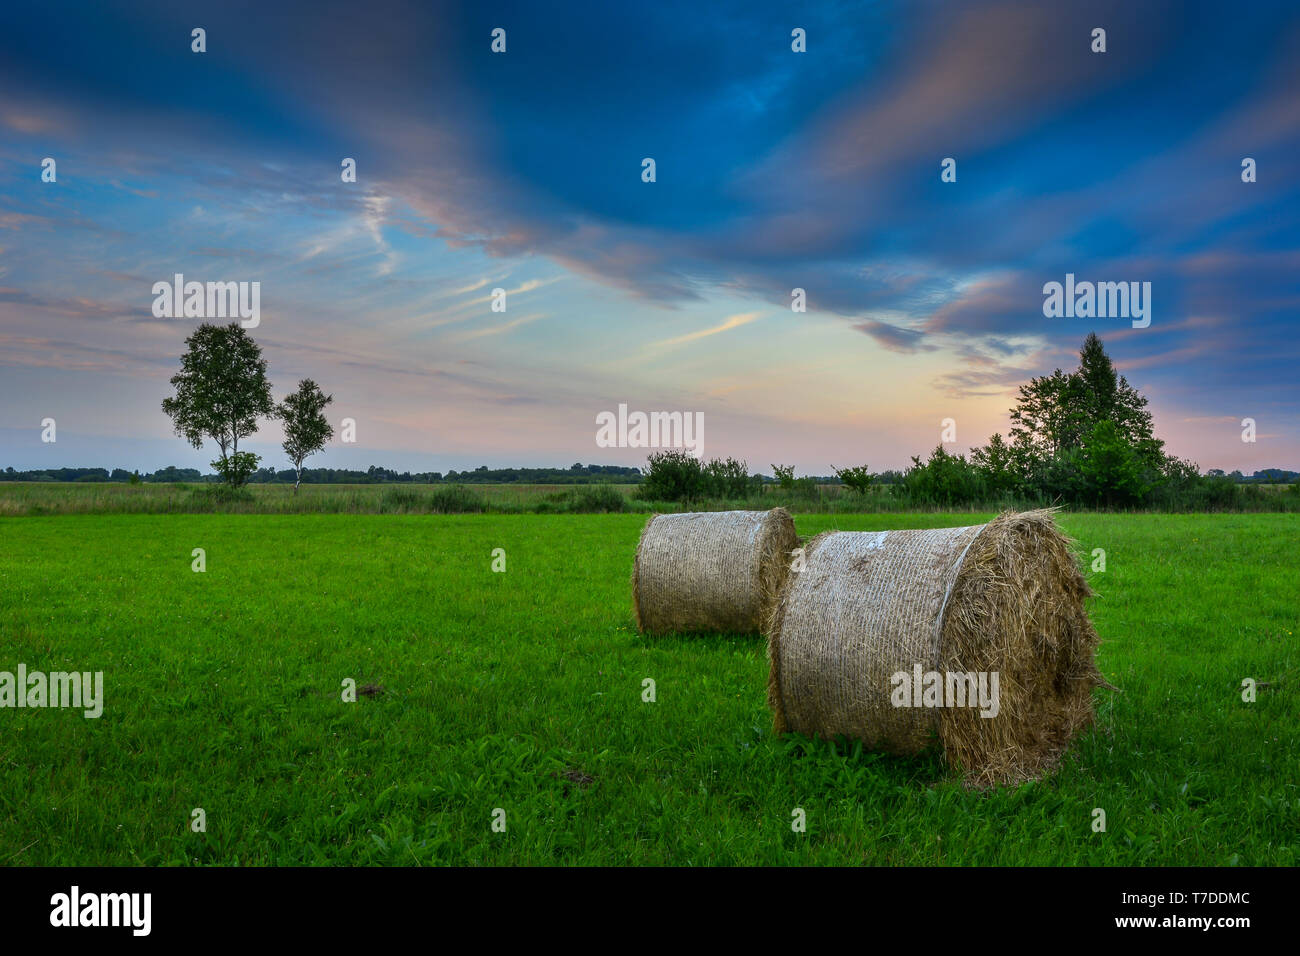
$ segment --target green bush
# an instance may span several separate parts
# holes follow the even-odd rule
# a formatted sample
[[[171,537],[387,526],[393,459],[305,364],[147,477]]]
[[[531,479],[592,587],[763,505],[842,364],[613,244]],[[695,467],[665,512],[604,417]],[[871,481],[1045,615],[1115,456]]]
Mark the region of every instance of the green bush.
[[[715,459],[708,462],[703,468],[703,489],[705,495],[712,498],[731,499],[743,499],[750,493],[753,483],[748,471],[747,463],[729,457],[724,460]]]
[[[1078,475],[1084,501],[1095,506],[1124,507],[1139,505],[1151,489],[1139,451],[1127,441],[1112,421],[1101,421],[1091,429],[1078,456]]]
[[[422,512],[428,509],[428,499],[417,490],[409,488],[387,488],[382,493],[380,504],[380,511],[384,513],[393,512]]]
[[[971,462],[978,470],[989,495],[1000,500],[1017,497],[1022,491],[1020,476],[1026,468],[1025,455],[1007,443],[999,433],[994,433],[986,446],[971,449]]]
[[[219,476],[232,488],[240,488],[257,469],[257,463],[262,459],[258,455],[248,452],[235,452],[224,458],[220,458],[210,463]]]
[[[1202,483],[1204,510],[1227,510],[1233,507],[1237,502],[1239,486],[1231,479],[1225,476],[1205,478]]]
[[[573,494],[572,511],[587,513],[618,513],[625,510],[626,500],[622,492],[608,484],[583,485]]]
[[[699,459],[682,450],[667,450],[649,455],[646,474],[636,495],[643,500],[660,501],[691,502],[704,496],[706,488],[705,476]]]
[[[913,466],[905,473],[902,487],[908,500],[919,504],[948,506],[971,503],[984,499],[985,487],[980,470],[961,455],[950,455],[940,445],[934,449],[928,462],[922,464],[918,456],[912,458]]]
[[[487,502],[480,494],[462,485],[454,484],[435,489],[428,499],[429,510],[435,513],[449,514],[464,513],[479,513],[487,511]]]

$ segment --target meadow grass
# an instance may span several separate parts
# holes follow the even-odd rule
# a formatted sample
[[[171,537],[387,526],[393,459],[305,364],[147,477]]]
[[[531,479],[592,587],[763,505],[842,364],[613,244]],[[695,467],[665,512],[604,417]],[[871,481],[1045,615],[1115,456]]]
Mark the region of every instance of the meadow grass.
[[[296,494],[291,484],[250,484],[234,493],[216,483],[0,482],[0,518],[73,514],[427,514],[465,513],[542,514],[629,512],[635,513],[785,508],[794,514],[943,513],[952,510],[949,506],[924,506],[911,502],[887,485],[876,485],[865,496],[840,485],[820,485],[807,489],[784,490],[771,483],[741,499],[712,499],[691,502],[645,501],[637,497],[638,485],[625,483],[557,484],[498,483],[449,483],[303,484]],[[1219,510],[1231,513],[1300,513],[1300,485],[1251,486],[1249,496]],[[1043,504],[1009,499],[973,505],[962,510],[1022,510]]]
[[[1092,575],[1101,670],[1120,692],[1096,691],[1098,721],[1051,778],[1014,789],[968,791],[935,754],[909,760],[865,753],[856,745],[778,739],[770,733],[763,640],[755,634],[644,638],[633,630],[628,580],[642,515],[231,515],[41,516],[0,521],[0,670],[103,670],[106,702],[99,720],[71,710],[0,710],[0,864],[1024,864],[1295,865],[1300,849],[1300,707],[1297,703],[1297,515],[1061,515],[1085,555],[1104,547],[1107,571]],[[799,515],[799,533],[969,524],[987,514]],[[1264,681],[1255,704],[1241,701],[1242,678]],[[373,693],[341,701],[344,678]],[[204,808],[208,832],[191,832],[191,810]],[[506,549],[506,573],[491,572],[493,548]],[[192,548],[206,549],[206,573],[192,572]],[[791,831],[793,809],[806,811],[807,833]],[[643,679],[656,681],[657,702],[643,703]],[[1106,811],[1106,833],[1093,832],[1094,807]],[[505,810],[506,833],[491,831],[494,809]]]
[[[522,484],[423,484],[411,483],[302,485],[296,494],[291,484],[250,484],[229,496],[222,485],[201,483],[0,482],[0,517],[75,514],[167,514],[190,513],[263,514],[397,514],[470,513],[488,510],[503,513],[568,512],[596,493],[617,496],[624,509],[648,511],[651,506],[630,500],[636,485]]]

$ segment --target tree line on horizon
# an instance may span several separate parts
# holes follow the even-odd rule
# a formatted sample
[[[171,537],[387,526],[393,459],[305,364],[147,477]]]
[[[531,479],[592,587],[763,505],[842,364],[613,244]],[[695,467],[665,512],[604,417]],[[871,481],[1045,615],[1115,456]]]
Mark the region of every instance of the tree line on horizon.
[[[365,470],[325,468],[302,468],[301,481],[311,484],[455,483],[472,484],[592,484],[596,483],[635,484],[642,479],[641,468],[612,465],[573,465],[568,469],[515,467],[492,469],[484,465],[472,470],[439,472],[409,472],[372,465]],[[0,481],[49,481],[72,482],[216,483],[223,480],[219,474],[202,472],[197,469],[168,466],[153,472],[142,473],[119,468],[108,469],[95,467],[57,468],[16,471],[11,467],[0,473]],[[293,469],[275,470],[264,466],[248,476],[245,483],[293,483],[299,474]]]
[[[238,323],[221,326],[204,323],[187,338],[180,371],[170,380],[176,393],[161,403],[178,433],[197,448],[214,439],[220,451],[213,476],[173,465],[145,475],[118,468],[69,468],[0,472],[0,481],[222,482],[235,491],[247,483],[316,483],[639,483],[638,496],[646,500],[683,502],[748,498],[772,485],[791,495],[812,495],[823,484],[839,484],[864,495],[879,487],[916,504],[942,506],[998,501],[1075,504],[1091,507],[1182,505],[1201,498],[1211,506],[1230,507],[1242,484],[1291,483],[1300,491],[1300,472],[1269,468],[1250,476],[1213,470],[1203,476],[1196,464],[1167,454],[1155,431],[1147,400],[1117,372],[1096,333],[1088,335],[1080,351],[1080,367],[1068,374],[1059,368],[1020,387],[1007,438],[997,433],[966,457],[937,446],[926,461],[914,455],[910,469],[873,473],[865,464],[835,469],[835,477],[795,476],[793,466],[772,464],[773,477],[750,473],[746,463],[732,458],[704,461],[680,449],[652,453],[645,468],[574,463],[570,468],[479,468],[461,472],[403,472],[372,465],[366,471],[304,467],[305,459],[322,449],[334,432],[323,412],[333,399],[307,378],[279,404],[274,402],[261,349]],[[282,420],[285,434],[282,447],[293,468],[258,467],[260,456],[239,449],[239,442],[255,433],[260,417]]]
[[[1119,375],[1096,333],[1089,333],[1081,348],[1079,368],[1068,373],[1058,368],[1019,387],[1007,437],[997,434],[967,455],[950,453],[939,443],[925,461],[914,455],[911,467],[900,474],[875,474],[865,464],[835,469],[838,481],[863,496],[878,489],[917,505],[945,507],[1001,503],[1028,505],[1062,504],[1101,508],[1186,507],[1232,508],[1243,503],[1243,496],[1262,489],[1241,487],[1248,481],[1289,484],[1300,495],[1300,475],[1284,469],[1269,469],[1250,479],[1216,470],[1203,475],[1195,463],[1169,455],[1155,433],[1147,398]],[[747,497],[762,488],[764,477],[748,473],[747,463],[730,458],[701,462],[682,452],[666,451],[651,455],[639,495],[649,500],[682,501]],[[794,467],[772,464],[779,487],[792,494],[814,495],[819,482],[811,477],[795,478]]]
[[[473,470],[440,472],[409,472],[372,465],[366,469],[304,468],[301,473],[302,481],[309,484],[455,483],[486,484],[591,484],[596,483],[639,484],[644,476],[640,467],[587,464],[578,471],[572,469],[519,467],[492,469],[482,465]],[[196,469],[170,465],[149,473],[121,468],[69,467],[17,470],[10,466],[0,472],[0,481],[28,482],[189,483],[211,483],[221,481],[221,476]],[[1212,468],[1205,477],[1225,478],[1237,484],[1288,484],[1300,479],[1300,472],[1283,469],[1260,469],[1247,476],[1239,470],[1227,473]],[[296,477],[294,469],[275,469],[262,467],[248,477],[248,484],[292,484]],[[888,470],[872,474],[873,486],[901,484],[906,471]],[[847,484],[838,475],[809,477],[816,486]],[[757,475],[764,485],[781,485],[780,479],[774,476]]]

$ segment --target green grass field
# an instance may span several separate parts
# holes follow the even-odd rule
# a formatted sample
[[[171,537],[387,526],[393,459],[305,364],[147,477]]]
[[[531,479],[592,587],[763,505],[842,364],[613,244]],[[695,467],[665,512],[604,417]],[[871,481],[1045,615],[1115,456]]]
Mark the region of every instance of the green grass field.
[[[216,515],[39,516],[0,521],[0,670],[103,670],[106,704],[97,721],[72,710],[0,710],[0,864],[115,864],[1296,864],[1300,855],[1300,707],[1297,703],[1297,515],[1062,515],[1082,551],[1105,548],[1108,570],[1093,575],[1101,670],[1122,692],[1097,691],[1098,726],[1079,741],[1056,776],[1012,790],[968,792],[938,758],[885,758],[851,747],[774,738],[765,702],[766,654],[757,634],[644,639],[632,627],[628,576],[643,515]],[[988,515],[800,515],[799,533],[977,523]],[[343,703],[343,679],[383,689]],[[1255,704],[1241,701],[1242,678],[1264,681]],[[191,571],[192,548],[206,549],[206,573]],[[507,572],[491,572],[492,549],[505,548]],[[191,810],[206,811],[207,833],[191,832]],[[806,810],[807,833],[791,832],[793,809]],[[657,702],[642,702],[642,679],[656,680]],[[1094,807],[1106,811],[1107,832],[1092,831]],[[494,808],[505,810],[506,833],[491,830]]]

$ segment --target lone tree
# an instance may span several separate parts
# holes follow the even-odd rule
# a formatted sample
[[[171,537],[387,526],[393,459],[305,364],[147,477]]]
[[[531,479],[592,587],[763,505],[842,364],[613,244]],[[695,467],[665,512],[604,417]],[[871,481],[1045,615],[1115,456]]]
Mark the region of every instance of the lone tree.
[[[238,450],[240,440],[257,432],[257,418],[274,415],[271,387],[266,375],[267,365],[260,348],[237,322],[222,326],[203,323],[186,339],[187,351],[181,358],[181,371],[170,379],[177,393],[162,402],[163,411],[173,419],[176,434],[186,438],[197,450],[207,438],[217,442],[222,456],[210,464],[231,487],[240,487],[256,469],[260,456]]]
[[[276,408],[276,412],[283,422],[285,437],[282,447],[294,466],[296,477],[294,488],[296,494],[301,480],[303,462],[309,456],[321,450],[334,433],[324,414],[324,407],[332,402],[332,396],[324,395],[315,382],[310,379],[305,379],[299,382],[297,391],[291,394]]]
[[[871,486],[877,476],[870,472],[869,468],[864,465],[844,468],[838,468],[832,467],[836,475],[845,486],[860,494],[868,494]]]

